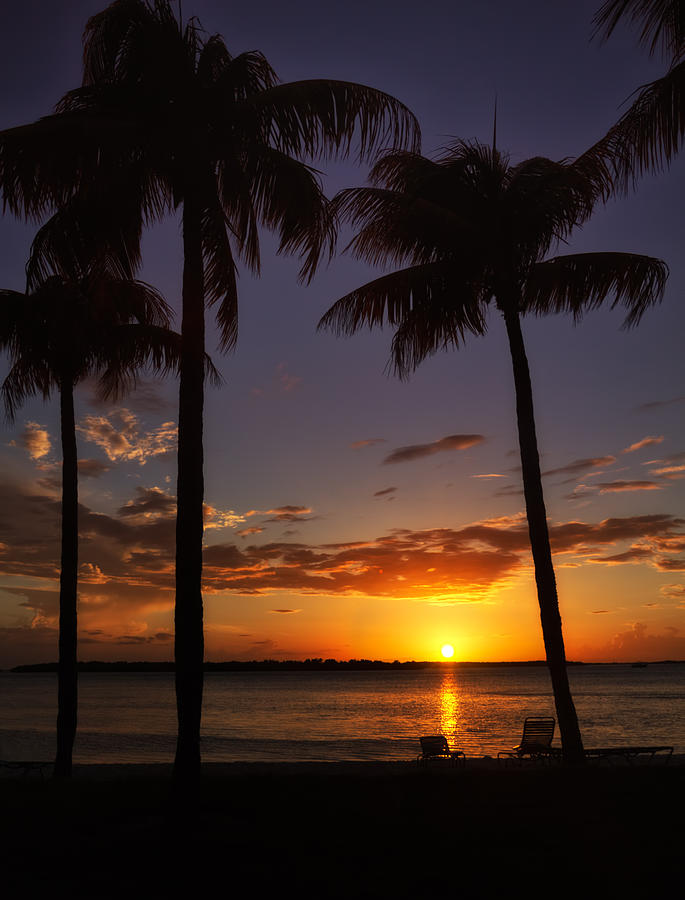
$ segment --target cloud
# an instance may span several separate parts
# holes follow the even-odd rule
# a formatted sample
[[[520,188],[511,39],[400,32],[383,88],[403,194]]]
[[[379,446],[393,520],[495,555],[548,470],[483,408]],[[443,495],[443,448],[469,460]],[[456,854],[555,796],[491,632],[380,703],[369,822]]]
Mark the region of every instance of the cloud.
[[[385,443],[388,441],[383,438],[370,438],[372,439],[367,439],[356,441],[350,444],[351,449],[359,449],[370,446],[374,446],[381,443]]]
[[[280,363],[276,369],[276,376],[281,389],[284,392],[289,392],[295,389],[298,385],[302,383],[303,378],[288,373],[286,363]]]
[[[672,465],[648,470],[649,474],[669,480],[679,480],[685,478],[685,465]]]
[[[685,394],[671,399],[655,401],[650,402],[638,405],[636,409],[641,411],[645,411],[660,408],[674,404],[685,402]]]
[[[51,449],[51,442],[48,430],[43,426],[33,421],[29,421],[16,441],[16,445],[21,447],[26,450],[31,460],[35,461],[42,459],[48,455]]]
[[[297,614],[303,611],[300,609],[291,609],[285,608],[283,609],[270,609],[269,611],[270,613],[287,614]]]
[[[142,430],[137,416],[128,409],[121,408],[105,416],[85,416],[76,427],[84,439],[97,445],[104,451],[109,460],[113,462],[126,461],[136,461],[142,466],[151,458],[176,451],[177,429],[175,422],[166,422],[154,429]]]
[[[111,467],[101,461],[94,459],[82,459],[78,461],[78,468],[79,476],[84,477],[98,478],[110,471]]]
[[[469,476],[473,478],[483,479],[504,478],[508,477],[507,475],[494,473],[489,473],[485,474],[476,474]]]
[[[597,615],[602,614],[606,614],[610,613],[610,611],[605,609],[600,609],[598,610],[591,610],[592,614]]]
[[[315,518],[307,515],[313,511],[310,507],[295,505],[287,505],[263,511],[262,515],[271,515],[271,518],[266,519],[264,523],[282,523],[280,522],[290,523],[311,521]]]
[[[589,470],[610,465],[616,462],[616,457],[612,455],[607,455],[602,457],[577,459],[563,466],[541,472],[543,476],[547,476],[559,474],[567,474],[576,475],[587,472]]]
[[[373,496],[378,497],[385,496],[394,493],[397,489],[396,487],[392,486],[385,489],[380,490],[375,492]]]
[[[260,527],[253,526],[255,527],[249,527],[238,530],[236,534],[243,538],[253,534],[258,534],[264,532],[266,528]]]
[[[135,499],[129,501],[118,510],[118,516],[125,518],[135,518],[140,521],[154,519],[160,517],[166,518],[175,516],[176,510],[176,498],[158,487],[145,488],[137,486]]]
[[[664,438],[663,436],[648,436],[636,442],[625,448],[621,452],[624,454],[635,452],[645,447],[654,445],[663,442]]]
[[[685,584],[677,583],[673,584],[661,585],[660,590],[661,594],[668,599],[679,601],[680,605],[685,606]]]
[[[428,444],[406,446],[395,449],[383,460],[383,464],[393,464],[411,461],[433,455],[437,453],[459,450],[464,450],[481,443],[486,439],[483,435],[475,434],[460,434],[445,437]]]
[[[632,481],[618,480],[611,482],[600,482],[593,485],[598,489],[600,494],[616,492],[626,492],[650,490],[662,490],[662,485],[655,482],[638,480]]]
[[[650,661],[666,659],[685,659],[685,638],[677,627],[666,627],[663,634],[649,634],[647,625],[640,622],[634,622],[629,630],[614,635],[609,646],[609,658],[628,661],[638,659]]]

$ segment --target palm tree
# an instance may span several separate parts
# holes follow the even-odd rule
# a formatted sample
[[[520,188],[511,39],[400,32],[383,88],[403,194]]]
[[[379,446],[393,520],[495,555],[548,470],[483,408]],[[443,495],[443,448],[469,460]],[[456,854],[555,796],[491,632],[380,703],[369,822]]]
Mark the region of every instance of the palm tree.
[[[576,318],[613,295],[613,303],[628,306],[627,325],[636,324],[647,307],[662,297],[667,271],[664,263],[648,257],[617,253],[593,253],[545,258],[551,246],[568,235],[574,226],[590,214],[596,189],[581,167],[537,157],[511,167],[507,156],[483,144],[456,141],[435,161],[407,152],[392,152],[379,160],[370,174],[371,187],[344,190],[333,201],[339,214],[360,229],[347,249],[371,263],[407,264],[406,268],[381,276],[339,299],[322,318],[318,326],[348,336],[365,327],[388,324],[395,328],[390,362],[400,377],[407,377],[426,357],[444,348],[459,347],[468,332],[481,336],[486,330],[486,309],[492,301],[504,320],[513,364],[520,450],[526,508],[546,655],[551,676],[565,759],[571,763],[583,761],[582,741],[567,676],[564,645],[541,479],[530,377],[520,320],[522,315],[570,312]]]
[[[83,258],[75,239],[80,230],[65,212],[57,215],[35,236],[26,293],[0,289],[0,349],[9,352],[10,370],[1,387],[7,417],[11,422],[26,399],[40,393],[46,399],[55,391],[59,392],[62,469],[57,745],[54,773],[56,777],[70,777],[77,716],[78,469],[73,389],[85,378],[99,375],[102,396],[118,397],[135,384],[137,371],[148,364],[161,371],[173,368],[178,354],[178,336],[168,331],[170,311],[162,297],[150,286],[122,275],[128,266],[105,253],[90,265],[83,267],[77,261]],[[52,274],[47,261],[59,259],[61,272]],[[71,244],[64,228],[72,225]]]
[[[201,589],[203,522],[203,387],[205,304],[216,304],[222,350],[231,349],[237,338],[236,258],[259,273],[259,224],[279,233],[281,251],[302,257],[301,280],[309,282],[321,257],[333,251],[334,225],[316,171],[301,160],[349,154],[356,136],[360,161],[382,146],[418,148],[418,127],[412,114],[394,98],[366,86],[331,80],[312,80],[281,84],[262,53],[251,51],[232,57],[219,35],[206,37],[196,19],[181,23],[168,0],[118,0],[86,23],[83,87],[66,95],[51,118],[0,133],[0,184],[7,207],[15,214],[34,216],[61,205],[76,191],[105,181],[114,195],[128,197],[129,232],[173,209],[181,210],[184,261],[182,299],[182,348],[180,368],[175,640],[178,735],[174,772],[178,779],[193,780],[201,773],[199,741],[203,682],[203,614]]]
[[[685,6],[681,0],[606,0],[594,17],[595,33],[605,40],[609,38],[620,21],[626,18],[640,27],[640,43],[648,48],[651,55],[661,52],[668,62],[668,70],[664,76],[640,88],[629,108],[607,134],[585,154],[589,162],[598,163],[608,174],[605,190],[607,195],[617,189],[624,192],[647,170],[660,171],[668,166],[681,147],[685,130]]]

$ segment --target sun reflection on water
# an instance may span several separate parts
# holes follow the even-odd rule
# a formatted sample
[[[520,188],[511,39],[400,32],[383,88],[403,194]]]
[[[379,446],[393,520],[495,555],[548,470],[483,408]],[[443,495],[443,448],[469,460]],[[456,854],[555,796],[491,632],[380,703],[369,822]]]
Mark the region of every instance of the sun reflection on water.
[[[440,707],[440,733],[446,737],[450,746],[454,745],[458,728],[459,710],[460,703],[455,673],[445,673],[441,682],[439,699]]]

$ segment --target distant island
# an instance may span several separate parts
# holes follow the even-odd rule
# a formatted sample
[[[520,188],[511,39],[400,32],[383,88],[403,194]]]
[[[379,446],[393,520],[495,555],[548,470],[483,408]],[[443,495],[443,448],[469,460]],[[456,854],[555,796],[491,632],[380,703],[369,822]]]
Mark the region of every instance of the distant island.
[[[447,670],[455,668],[537,667],[548,665],[545,660],[487,662],[471,661],[389,661],[361,659],[339,660],[333,659],[309,658],[304,660],[275,660],[271,659],[243,661],[205,662],[204,667],[205,672],[284,671],[341,671],[408,670]],[[119,661],[113,662],[90,661],[78,663],[78,669],[82,672],[173,672],[176,668],[174,662],[137,661],[133,662]],[[9,671],[17,673],[57,672],[57,662],[19,665]],[[676,660],[663,660],[649,665],[683,663]],[[589,663],[568,660],[567,666],[583,666]],[[631,663],[592,663],[599,665],[631,665]]]

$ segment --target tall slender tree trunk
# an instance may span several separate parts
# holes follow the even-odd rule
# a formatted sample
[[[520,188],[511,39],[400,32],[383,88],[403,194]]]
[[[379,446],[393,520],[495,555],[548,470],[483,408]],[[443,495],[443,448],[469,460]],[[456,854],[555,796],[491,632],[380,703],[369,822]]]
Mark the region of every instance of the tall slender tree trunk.
[[[178,733],[174,772],[175,779],[186,784],[198,781],[200,774],[200,733],[203,687],[203,664],[204,650],[202,593],[203,493],[204,305],[204,282],[200,219],[197,191],[186,192],[183,215],[184,270],[183,275],[182,350],[180,372],[176,546],[175,648]]]
[[[562,629],[541,478],[530,375],[518,311],[507,307],[503,312],[509,341],[515,385],[519,440],[526,509],[546,656],[551,677],[562,744],[564,762],[578,764],[584,761],[583,745],[576,712],[569,685]]]
[[[77,678],[77,589],[78,567],[78,480],[76,438],[72,379],[63,378],[60,385],[61,439],[63,460],[62,469],[61,547],[58,683],[57,749],[54,771],[55,777],[70,777],[72,773],[72,756],[77,724],[78,689]]]

